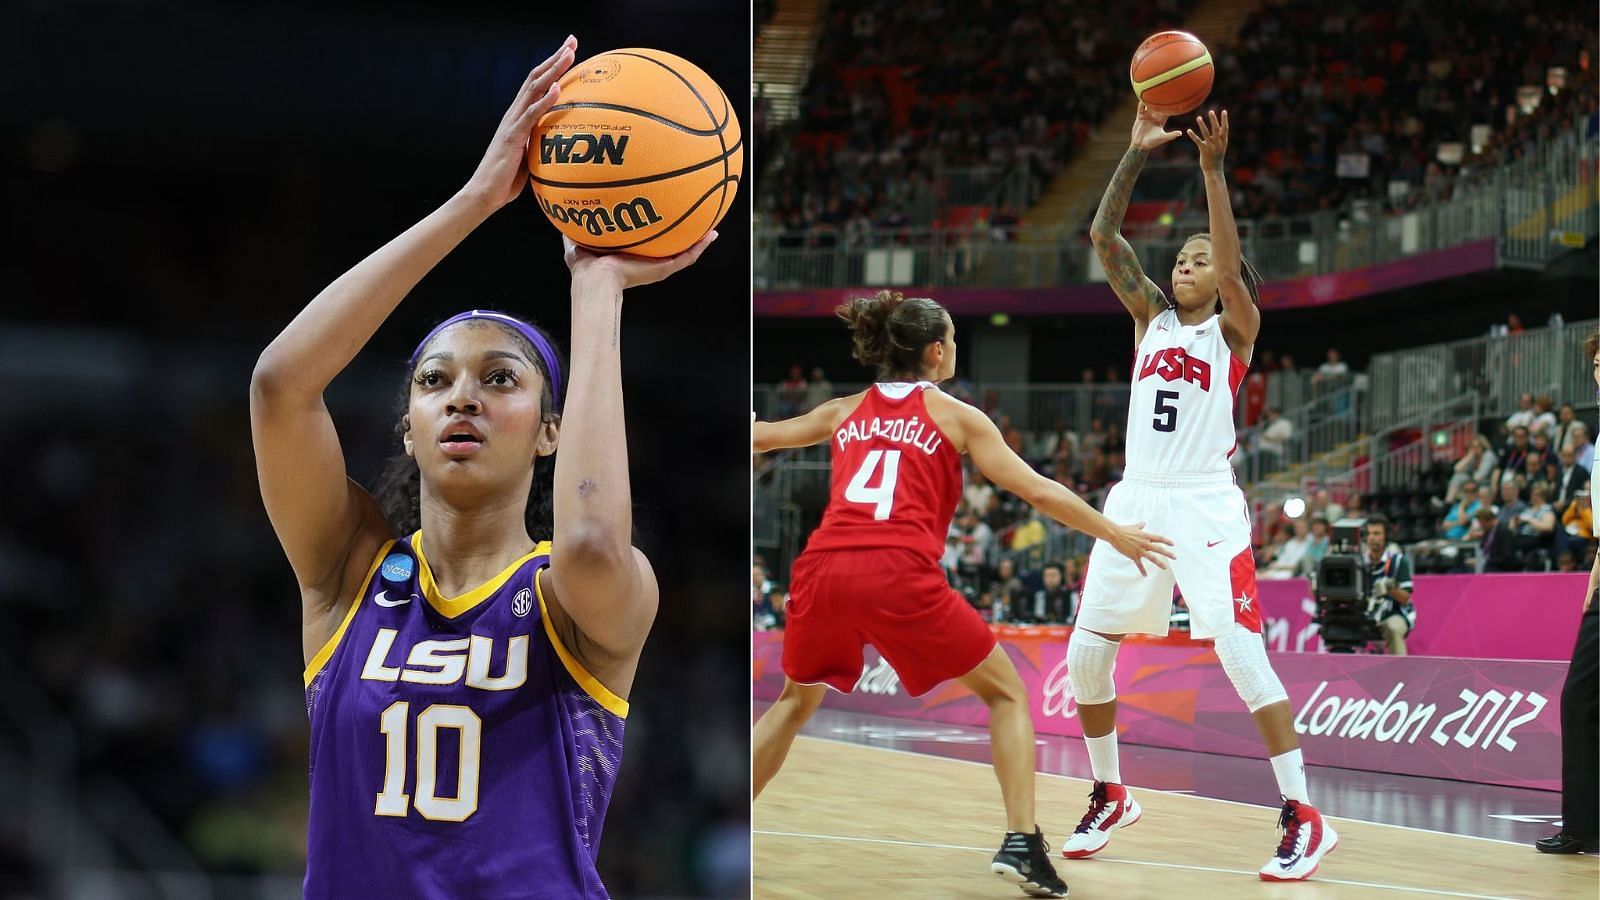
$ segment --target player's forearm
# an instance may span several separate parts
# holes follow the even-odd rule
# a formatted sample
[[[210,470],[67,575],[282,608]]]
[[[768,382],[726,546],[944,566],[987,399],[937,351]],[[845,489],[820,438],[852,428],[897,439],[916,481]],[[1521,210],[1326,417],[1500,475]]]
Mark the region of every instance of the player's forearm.
[[[799,417],[777,422],[754,422],[752,426],[752,448],[754,452],[761,452],[811,446],[820,443],[828,437],[831,429],[824,430],[826,424],[819,425],[816,412]]]
[[[1077,494],[1056,482],[1039,476],[1027,499],[1030,505],[1064,525],[1096,538],[1106,539],[1111,535],[1112,523],[1108,519]]]
[[[554,481],[553,508],[555,530],[562,539],[555,542],[553,553],[561,554],[564,549],[602,561],[610,560],[631,566],[631,499],[620,367],[619,329],[623,300],[621,278],[606,270],[575,276],[572,282],[571,378],[565,406],[569,413],[562,423]]]
[[[256,390],[320,394],[356,355],[392,311],[417,283],[487,217],[483,207],[459,194],[337,278],[318,294],[261,353],[252,382]]]
[[[1204,182],[1208,208],[1208,217],[1212,248],[1212,263],[1220,277],[1242,275],[1242,253],[1237,228],[1231,208],[1231,200],[1223,171],[1218,168],[1204,170]]]
[[[1090,229],[1091,237],[1098,249],[1120,236],[1120,228],[1130,200],[1133,187],[1149,153],[1131,146],[1119,163],[1103,195]]]

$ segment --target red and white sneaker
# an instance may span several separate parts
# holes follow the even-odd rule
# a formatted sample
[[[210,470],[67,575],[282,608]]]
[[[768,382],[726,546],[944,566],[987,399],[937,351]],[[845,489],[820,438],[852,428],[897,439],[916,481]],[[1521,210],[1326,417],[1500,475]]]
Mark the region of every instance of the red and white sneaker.
[[[1279,826],[1284,835],[1275,854],[1259,871],[1260,879],[1266,881],[1300,881],[1310,878],[1315,872],[1321,860],[1338,845],[1338,836],[1334,829],[1325,822],[1319,812],[1310,805],[1287,799],[1281,813]]]
[[[1113,831],[1137,823],[1143,810],[1122,784],[1095,782],[1090,798],[1090,807],[1074,832],[1063,845],[1062,856],[1069,859],[1087,858],[1096,854],[1106,846]]]

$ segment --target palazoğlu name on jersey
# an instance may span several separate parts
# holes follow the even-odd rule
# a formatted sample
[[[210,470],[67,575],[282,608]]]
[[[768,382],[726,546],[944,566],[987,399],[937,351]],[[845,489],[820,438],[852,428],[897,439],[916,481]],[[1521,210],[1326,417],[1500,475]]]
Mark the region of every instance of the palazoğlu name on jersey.
[[[931,423],[923,421],[917,415],[906,419],[901,418],[891,419],[874,418],[869,421],[859,422],[852,420],[835,433],[839,451],[843,451],[851,440],[863,440],[880,437],[892,442],[908,444],[921,450],[928,455],[933,455],[942,443],[942,438],[937,432],[929,433]]]

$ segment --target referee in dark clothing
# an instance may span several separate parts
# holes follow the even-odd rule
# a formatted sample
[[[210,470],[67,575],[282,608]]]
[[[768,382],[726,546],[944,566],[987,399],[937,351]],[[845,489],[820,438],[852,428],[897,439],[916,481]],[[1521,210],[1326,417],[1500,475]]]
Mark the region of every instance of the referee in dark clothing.
[[[1535,842],[1540,852],[1564,854],[1600,852],[1600,557],[1597,558],[1589,579],[1575,646],[1561,697],[1561,717],[1563,758],[1562,831]],[[1591,361],[1600,400],[1600,330],[1585,340],[1584,351]]]

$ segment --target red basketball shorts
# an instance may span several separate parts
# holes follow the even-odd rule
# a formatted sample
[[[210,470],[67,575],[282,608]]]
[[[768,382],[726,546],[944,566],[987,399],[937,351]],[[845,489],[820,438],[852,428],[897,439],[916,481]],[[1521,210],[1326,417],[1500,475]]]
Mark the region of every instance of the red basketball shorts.
[[[782,662],[785,674],[798,684],[826,684],[844,693],[851,692],[864,671],[863,647],[870,642],[888,662],[911,696],[924,694],[941,682],[966,675],[982,663],[996,645],[996,637],[964,597],[950,587],[942,571],[923,556],[907,550],[875,549],[868,551],[835,551],[802,554],[794,565],[787,607]]]

